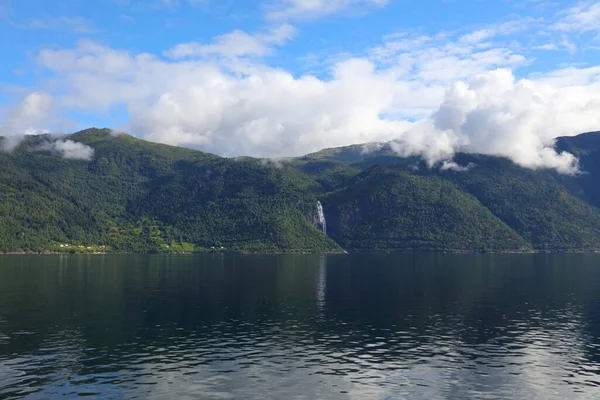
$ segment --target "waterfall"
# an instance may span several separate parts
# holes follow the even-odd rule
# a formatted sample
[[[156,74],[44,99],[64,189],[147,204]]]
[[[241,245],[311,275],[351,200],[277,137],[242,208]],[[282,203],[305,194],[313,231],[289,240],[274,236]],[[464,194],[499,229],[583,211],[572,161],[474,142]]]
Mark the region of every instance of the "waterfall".
[[[320,201],[317,201],[317,208],[319,223],[321,226],[323,233],[327,234],[326,221],[322,205]]]

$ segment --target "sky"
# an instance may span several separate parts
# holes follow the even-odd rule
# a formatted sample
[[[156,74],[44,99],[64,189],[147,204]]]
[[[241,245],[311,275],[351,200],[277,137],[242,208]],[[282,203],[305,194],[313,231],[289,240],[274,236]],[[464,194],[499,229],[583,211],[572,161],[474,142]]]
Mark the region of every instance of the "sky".
[[[507,157],[529,168],[552,168],[565,173],[577,173],[577,159],[568,153],[557,154],[552,147],[554,138],[600,129],[600,2],[521,0],[199,0],[0,0],[0,134],[18,141],[21,135],[44,132],[72,132],[89,127],[107,127],[160,143],[190,147],[226,156],[284,157],[301,155],[324,148],[360,143],[392,141],[400,155],[422,155],[431,166],[464,169],[451,161],[456,151],[470,151]]]

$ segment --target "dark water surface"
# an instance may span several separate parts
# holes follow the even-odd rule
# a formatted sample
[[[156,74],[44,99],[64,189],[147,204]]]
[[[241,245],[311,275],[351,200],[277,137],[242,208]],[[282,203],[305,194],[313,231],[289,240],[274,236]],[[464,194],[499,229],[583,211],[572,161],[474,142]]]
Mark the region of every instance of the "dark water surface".
[[[600,255],[351,255],[329,256],[5,256],[0,258],[0,398],[43,399],[61,397],[186,399],[600,399]]]

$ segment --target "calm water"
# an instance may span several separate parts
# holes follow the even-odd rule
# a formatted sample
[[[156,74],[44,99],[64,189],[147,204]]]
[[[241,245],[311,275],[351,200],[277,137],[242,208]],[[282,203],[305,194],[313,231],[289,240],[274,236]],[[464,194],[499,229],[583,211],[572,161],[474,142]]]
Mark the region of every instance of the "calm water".
[[[600,255],[421,255],[344,255],[334,256],[6,256],[0,258],[0,398],[43,399],[61,397],[187,399],[600,399]]]

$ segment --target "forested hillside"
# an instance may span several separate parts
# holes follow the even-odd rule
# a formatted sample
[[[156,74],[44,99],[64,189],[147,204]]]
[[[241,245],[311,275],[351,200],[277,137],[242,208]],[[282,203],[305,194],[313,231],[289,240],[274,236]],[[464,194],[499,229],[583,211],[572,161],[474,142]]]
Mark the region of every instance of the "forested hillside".
[[[290,167],[275,168],[256,160],[230,160],[196,151],[146,142],[127,135],[112,136],[108,130],[89,130],[70,136],[72,140],[89,145],[95,150],[91,161],[63,159],[60,155],[35,149],[47,138],[31,137],[14,152],[0,156],[0,192],[2,197],[0,213],[0,248],[4,251],[47,249],[77,251],[108,249],[129,252],[226,250],[249,251],[340,251],[339,246],[325,235],[312,222],[317,200],[309,188],[314,182]]]
[[[63,137],[30,136],[12,152],[0,154],[0,251],[123,252],[182,252],[205,251],[282,252],[407,251],[600,251],[600,134],[594,133],[556,140],[558,147],[579,157],[584,173],[568,177],[548,170],[523,169],[506,159],[460,153],[455,159],[462,165],[472,164],[471,170],[460,172],[428,168],[420,159],[398,157],[384,144],[364,148],[360,146],[326,150],[295,159],[273,162],[251,158],[229,159],[193,150],[147,142],[125,134],[113,135],[109,130],[91,129]],[[57,140],[88,148],[90,157],[71,157],[55,150]],[[322,202],[327,222],[327,235],[323,231],[317,215],[317,201]]]

